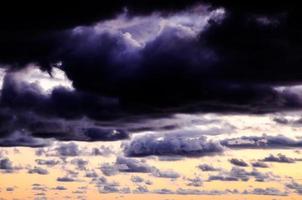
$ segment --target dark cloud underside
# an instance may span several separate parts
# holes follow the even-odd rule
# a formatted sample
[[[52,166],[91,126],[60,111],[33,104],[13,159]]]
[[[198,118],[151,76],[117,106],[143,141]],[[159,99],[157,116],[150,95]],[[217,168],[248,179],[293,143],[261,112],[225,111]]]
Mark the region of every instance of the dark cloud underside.
[[[0,110],[0,142],[12,146],[16,136],[19,145],[35,146],[46,146],[39,138],[55,138],[61,140],[107,141],[129,139],[128,131],[115,126],[105,127],[92,123],[86,128],[79,126],[79,121],[63,121],[67,119],[75,120],[85,116],[90,118],[111,120],[133,114],[150,112],[171,113],[175,111],[232,111],[243,112],[247,111],[256,113],[276,111],[283,109],[301,108],[301,98],[299,92],[288,90],[277,90],[275,86],[286,86],[300,83],[302,79],[301,67],[302,31],[300,24],[302,17],[299,7],[292,2],[250,1],[205,0],[201,2],[193,0],[162,1],[158,0],[138,1],[134,0],[124,1],[115,1],[98,4],[90,2],[62,4],[55,1],[48,1],[31,6],[29,2],[13,4],[1,3],[0,22],[0,65],[7,69],[1,93]],[[141,139],[134,140],[131,144],[137,142],[134,152],[130,146],[127,153],[134,156],[155,155],[184,155],[216,153],[221,151],[221,146],[234,147],[242,147],[264,145],[259,138],[245,138],[253,143],[233,143],[225,140],[218,144],[195,140],[196,148],[191,150],[183,139],[177,136],[174,142],[183,144],[182,148],[162,148],[158,138],[151,137],[149,143]],[[74,86],[73,91],[58,87],[45,96],[34,84],[27,84],[14,77],[14,72],[24,68],[31,63],[35,63],[40,68],[49,72],[55,67],[61,67]],[[266,146],[300,146],[300,142],[272,138],[268,138]],[[173,141],[163,141],[174,146]]]

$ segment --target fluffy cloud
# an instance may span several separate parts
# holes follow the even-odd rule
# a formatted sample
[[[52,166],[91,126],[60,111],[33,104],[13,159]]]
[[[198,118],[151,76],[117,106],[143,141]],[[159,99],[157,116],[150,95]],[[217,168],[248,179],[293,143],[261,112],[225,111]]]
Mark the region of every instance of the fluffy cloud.
[[[174,134],[151,134],[142,136],[138,136],[132,140],[125,147],[125,154],[129,156],[143,156],[154,155],[163,156],[172,155],[179,156],[177,155],[186,156],[201,156],[220,153],[223,151],[223,147],[218,143],[209,140],[208,141],[206,137],[194,132],[179,131],[181,132]]]
[[[117,157],[116,164],[121,172],[125,172],[144,173],[148,173],[152,171],[153,171],[154,168],[150,166],[146,163],[142,161],[136,159],[123,157]]]
[[[119,172],[132,173],[149,173],[154,172],[157,170],[156,168],[149,165],[143,161],[136,159],[118,156],[115,163],[113,164],[106,163],[102,165],[101,166],[100,168],[104,175],[109,176],[115,175]],[[160,174],[159,170],[156,174]],[[166,175],[164,172],[163,176]],[[176,174],[172,174],[170,175],[174,175]]]

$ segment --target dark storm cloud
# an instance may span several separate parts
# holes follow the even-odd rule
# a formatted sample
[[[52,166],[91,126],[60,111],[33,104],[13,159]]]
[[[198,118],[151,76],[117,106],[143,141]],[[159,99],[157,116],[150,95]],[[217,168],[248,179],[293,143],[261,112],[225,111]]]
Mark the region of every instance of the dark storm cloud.
[[[131,156],[135,157],[144,156],[156,155],[161,156],[205,156],[213,154],[219,154],[224,150],[223,146],[216,142],[208,140],[205,136],[201,136],[199,133],[193,132],[180,131],[179,133],[169,134],[149,134],[142,136],[138,136],[132,139],[129,143],[125,145],[124,151],[127,156]]]
[[[78,3],[74,2],[66,5],[58,1],[46,1],[42,3],[27,1],[29,2],[19,2],[17,7],[17,4],[7,2],[0,4],[3,9],[0,15],[0,25],[1,29],[0,36],[0,60],[5,63],[11,63],[19,67],[28,62],[38,62],[41,64],[47,65],[52,61],[54,53],[60,45],[60,39],[58,42],[57,32],[71,28],[78,25],[91,24],[103,19],[110,18],[121,12],[127,7],[134,13],[139,13],[144,14],[159,9],[163,9],[170,11],[181,9],[189,3],[194,3],[194,0],[186,1],[182,0],[172,1],[148,1],[143,2],[135,0],[126,1],[114,0],[114,1],[103,3],[91,1]],[[55,16],[53,11],[56,12]]]
[[[129,136],[127,131],[110,127],[104,127],[95,125],[93,120],[86,120],[85,124],[90,124],[86,126],[77,121],[85,115],[95,118],[102,118],[106,117],[111,118],[107,109],[109,106],[112,113],[117,113],[114,104],[108,99],[89,94],[82,94],[63,88],[54,89],[50,94],[44,94],[36,83],[26,83],[18,80],[17,76],[12,73],[5,76],[1,95],[0,112],[0,145],[5,146],[28,146],[35,147],[46,146],[50,140],[44,140],[39,138],[55,138],[59,140],[99,141],[111,141],[127,139]]]
[[[46,6],[35,9],[26,5],[19,10],[14,6],[4,7],[2,15],[4,20],[0,20],[0,62],[15,67],[21,67],[30,62],[35,62],[45,68],[59,61],[63,61],[63,67],[77,90],[118,97],[124,106],[139,109],[142,105],[163,106],[177,106],[193,102],[198,102],[210,109],[252,110],[254,112],[261,110],[269,111],[282,107],[298,106],[291,95],[285,94],[280,95],[271,87],[275,85],[288,84],[302,80],[299,66],[301,62],[300,53],[302,44],[300,38],[301,29],[298,25],[301,18],[301,14],[294,3],[285,3],[250,1],[243,3],[238,1],[210,0],[203,1],[213,7],[201,8],[197,6],[198,1],[153,1],[143,2],[131,0],[127,1],[113,1],[99,6],[92,3],[75,4],[67,9],[61,4],[46,2],[45,5],[51,4],[46,11]],[[151,30],[152,39],[142,44],[142,39],[147,37]],[[162,25],[157,16],[167,20],[170,24]],[[222,16],[218,12],[217,8],[225,8],[226,14]],[[154,31],[159,23],[163,26],[159,32]],[[14,8],[13,15],[5,13],[10,11]],[[53,16],[52,6],[57,14]],[[124,10],[125,14],[119,15]]]
[[[36,84],[18,80],[18,76],[13,73],[9,73],[4,76],[3,85],[1,93],[1,105],[6,109],[11,108],[13,113],[14,110],[23,111],[21,110],[30,111],[34,111],[38,113],[46,115],[61,116],[68,118],[80,117],[84,114],[88,116],[103,116],[104,109],[110,107],[111,111],[115,111],[113,107],[117,106],[117,102],[108,98],[108,99],[98,96],[92,94],[79,92],[70,90],[63,87],[59,87],[52,90],[51,95],[43,94],[40,87]],[[54,128],[54,126],[58,126],[61,124],[50,124]],[[6,117],[5,115],[2,117]]]

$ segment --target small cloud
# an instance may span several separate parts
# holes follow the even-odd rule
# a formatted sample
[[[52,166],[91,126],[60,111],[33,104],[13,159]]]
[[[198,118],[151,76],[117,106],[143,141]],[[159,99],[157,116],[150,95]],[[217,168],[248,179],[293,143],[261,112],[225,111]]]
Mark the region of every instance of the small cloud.
[[[61,162],[58,160],[53,160],[55,159],[51,160],[37,159],[34,161],[39,165],[45,165],[49,167],[52,167],[59,164]]]
[[[170,170],[163,170],[155,169],[157,170],[153,170],[152,175],[156,177],[163,178],[167,178],[176,179],[180,177],[180,174],[174,171]]]
[[[57,151],[60,156],[77,156],[81,153],[80,152],[78,145],[72,142],[70,143],[69,143],[64,144],[66,143],[61,144],[58,148],[57,146]]]
[[[63,186],[55,186],[57,187],[53,188],[53,190],[61,190],[59,191],[63,190],[67,190],[67,188]]]
[[[49,172],[45,169],[38,167],[34,167],[33,169],[29,169],[28,172],[28,173],[32,174],[47,175]]]
[[[77,169],[81,170],[85,170],[86,168],[87,163],[88,165],[88,161],[80,158],[76,158],[71,160],[71,164],[75,165],[77,168]]]
[[[207,172],[208,171],[220,171],[220,169],[218,168],[216,168],[210,165],[206,164],[202,164],[197,167],[203,171]]]
[[[294,181],[293,181],[290,183],[286,184],[286,187],[290,189],[295,190],[296,193],[301,194],[302,194],[302,184],[300,184]]]
[[[123,157],[118,157],[116,161],[116,165],[117,165],[120,172],[141,173],[147,173],[152,172],[154,168],[150,166],[144,162],[141,161],[136,159]]]
[[[197,177],[193,178],[189,178],[187,179],[188,183],[187,184],[188,186],[199,187],[203,185],[203,182],[201,178]]]
[[[0,170],[12,171],[14,168],[12,162],[7,158],[0,158]]]
[[[244,161],[239,159],[233,158],[228,161],[234,165],[242,167],[246,167],[249,165]]]
[[[144,179],[138,176],[131,176],[131,181],[134,183],[140,183],[144,182]]]
[[[252,165],[253,167],[258,168],[268,168],[269,167],[266,163],[257,161],[258,162],[253,162]]]
[[[276,156],[272,155],[272,154],[269,156],[263,159],[262,161],[267,162],[272,162],[287,163],[294,163],[295,161],[295,159],[287,157],[287,156],[280,153]]]
[[[111,176],[115,175],[119,172],[118,168],[114,165],[108,164],[110,163],[104,163],[106,164],[102,164],[100,168],[103,174],[107,176]]]
[[[57,180],[59,182],[73,182],[76,180],[70,177],[65,176],[63,177],[58,177]]]

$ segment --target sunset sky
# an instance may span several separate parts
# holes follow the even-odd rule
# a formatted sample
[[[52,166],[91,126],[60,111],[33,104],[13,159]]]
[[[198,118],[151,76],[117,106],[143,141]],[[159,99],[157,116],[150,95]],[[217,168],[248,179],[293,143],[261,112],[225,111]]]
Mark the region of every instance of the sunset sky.
[[[105,3],[83,2],[65,6],[54,1],[46,1],[33,6],[21,3],[1,6],[0,23],[0,200],[21,199],[77,199],[81,200],[110,199],[131,200],[135,199],[154,200],[220,200],[253,200],[291,200],[302,199],[302,54],[302,15],[297,5],[291,2],[206,0],[166,0],[126,1],[115,0]]]

